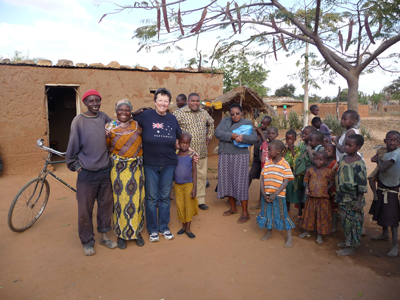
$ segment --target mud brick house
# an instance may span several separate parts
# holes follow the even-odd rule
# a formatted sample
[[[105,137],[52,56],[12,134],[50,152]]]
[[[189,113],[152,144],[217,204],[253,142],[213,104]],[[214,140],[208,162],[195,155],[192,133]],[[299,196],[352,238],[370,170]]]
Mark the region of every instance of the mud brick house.
[[[114,118],[114,106],[117,101],[126,98],[131,101],[134,109],[145,106],[153,106],[153,94],[159,87],[165,87],[171,91],[174,100],[177,95],[181,93],[188,94],[192,92],[198,93],[202,99],[214,99],[223,93],[223,75],[219,73],[211,74],[210,70],[206,69],[175,69],[167,67],[163,71],[154,66],[152,70],[142,67],[121,66],[116,62],[112,62],[108,65],[79,63],[75,65],[70,60],[61,60],[54,66],[50,60],[39,60],[36,64],[32,61],[23,61],[12,63],[7,59],[3,59],[0,63],[0,124],[2,131],[0,138],[0,153],[4,165],[3,174],[36,173],[42,168],[44,152],[35,147],[36,141],[41,138],[45,140],[46,145],[50,145],[57,150],[64,152],[67,147],[71,122],[74,117],[85,110],[81,97],[88,89],[97,89],[102,96],[102,110]]]

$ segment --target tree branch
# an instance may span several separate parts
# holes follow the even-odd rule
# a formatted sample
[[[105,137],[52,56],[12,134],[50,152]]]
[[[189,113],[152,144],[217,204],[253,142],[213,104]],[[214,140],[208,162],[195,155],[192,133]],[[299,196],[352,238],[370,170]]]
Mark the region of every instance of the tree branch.
[[[314,34],[317,34],[318,32],[319,20],[320,14],[320,10],[321,0],[317,0],[316,14],[315,19],[315,23]]]

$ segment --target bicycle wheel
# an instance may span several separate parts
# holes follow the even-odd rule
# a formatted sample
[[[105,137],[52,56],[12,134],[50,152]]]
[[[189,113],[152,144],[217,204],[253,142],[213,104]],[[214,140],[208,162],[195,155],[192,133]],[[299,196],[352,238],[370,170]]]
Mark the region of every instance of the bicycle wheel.
[[[50,188],[47,180],[39,177],[33,179],[23,186],[14,199],[10,207],[8,214],[8,225],[11,230],[15,232],[22,232],[32,226],[36,222],[43,212],[46,206],[49,196]]]

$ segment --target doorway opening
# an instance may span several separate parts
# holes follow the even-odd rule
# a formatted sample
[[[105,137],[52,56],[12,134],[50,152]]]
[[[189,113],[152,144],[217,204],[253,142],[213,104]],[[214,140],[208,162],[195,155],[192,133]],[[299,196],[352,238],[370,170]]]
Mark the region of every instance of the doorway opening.
[[[46,85],[48,128],[49,147],[61,152],[65,152],[67,149],[69,138],[71,124],[73,119],[77,114],[80,107],[77,106],[78,92],[77,87],[67,86],[50,86]],[[60,157],[53,156],[54,160],[62,160],[62,158]]]

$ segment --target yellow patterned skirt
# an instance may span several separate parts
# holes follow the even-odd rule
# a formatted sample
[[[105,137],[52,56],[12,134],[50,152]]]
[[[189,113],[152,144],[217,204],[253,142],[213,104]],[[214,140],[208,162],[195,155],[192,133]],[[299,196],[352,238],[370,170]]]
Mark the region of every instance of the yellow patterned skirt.
[[[198,215],[198,203],[197,198],[191,198],[191,194],[193,187],[193,183],[179,184],[175,183],[175,190],[176,200],[178,219],[183,223],[191,222],[193,216]]]
[[[111,178],[113,190],[114,210],[113,216],[114,222],[114,231],[117,236],[125,240],[130,240],[137,239],[140,232],[143,228],[144,224],[144,198],[145,194],[144,187],[144,180],[143,161],[142,157],[127,158],[113,154],[111,155],[112,163]]]

